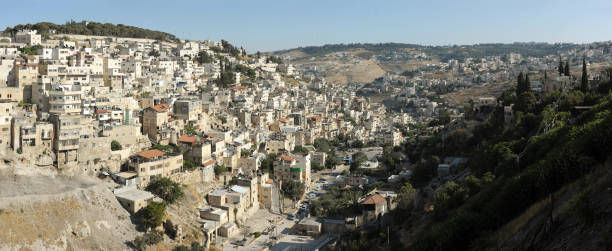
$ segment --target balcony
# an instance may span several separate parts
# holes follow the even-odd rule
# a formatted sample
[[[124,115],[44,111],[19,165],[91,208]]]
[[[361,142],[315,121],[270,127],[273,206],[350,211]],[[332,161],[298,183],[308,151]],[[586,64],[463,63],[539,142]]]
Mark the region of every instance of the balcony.
[[[51,108],[49,111],[50,113],[59,114],[76,113],[81,113],[81,109],[79,108]]]
[[[81,90],[52,90],[50,91],[49,92],[49,96],[59,96],[76,95],[81,95]]]
[[[50,99],[49,104],[54,105],[77,105],[81,104],[81,101],[77,99],[58,99],[56,100],[51,100]]]
[[[59,140],[56,142],[56,146],[58,151],[73,150],[75,150],[79,148],[79,140],[77,139],[71,139],[67,140]]]

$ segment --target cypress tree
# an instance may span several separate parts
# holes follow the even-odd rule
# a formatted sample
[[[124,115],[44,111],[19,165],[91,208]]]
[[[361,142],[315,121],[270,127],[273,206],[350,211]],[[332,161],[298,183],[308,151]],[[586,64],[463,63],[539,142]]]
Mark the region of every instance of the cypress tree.
[[[587,92],[589,87],[588,84],[588,75],[586,63],[584,56],[583,59],[583,66],[582,71],[581,86],[581,90],[584,94],[585,93]]]
[[[566,61],[565,67],[564,70],[564,75],[566,76],[570,76],[569,61]]]
[[[529,92],[531,89],[529,77],[528,73],[527,75],[526,73],[525,78],[523,85],[523,92]]]
[[[517,97],[523,92],[522,87],[524,80],[523,74],[524,73],[520,72],[517,78],[517,82],[516,95]]]
[[[561,57],[559,57],[559,62],[558,71],[560,75],[563,75],[564,73],[564,67],[563,63],[561,59]]]

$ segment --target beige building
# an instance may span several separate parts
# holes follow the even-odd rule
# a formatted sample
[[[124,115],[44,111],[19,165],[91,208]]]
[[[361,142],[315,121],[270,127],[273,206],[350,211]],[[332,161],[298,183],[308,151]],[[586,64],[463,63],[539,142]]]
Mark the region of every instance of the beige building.
[[[202,140],[199,136],[193,136],[183,135],[177,140],[177,144],[181,147],[183,154],[184,158],[204,166],[204,164],[212,159],[211,145],[210,142]]]
[[[90,165],[91,164],[97,164],[98,161],[110,159],[111,155],[111,138],[107,137],[92,137],[88,138],[80,138],[79,143],[78,153],[79,159],[78,158],[79,163]]]
[[[169,112],[170,106],[163,104],[152,106],[145,109],[143,115],[143,134],[147,135],[152,141],[157,142],[161,139],[160,134],[160,130],[162,130],[168,121],[169,117]]]
[[[11,127],[12,115],[14,111],[16,103],[14,102],[8,102],[4,101],[0,101],[0,148],[8,149],[11,144]]]
[[[284,182],[289,180],[302,182],[308,187],[311,181],[310,166],[310,153],[304,156],[300,156],[287,154],[282,154],[277,157],[274,166],[275,176],[279,178]]]
[[[147,191],[139,190],[133,186],[128,186],[117,189],[113,191],[118,201],[131,213],[135,213],[149,204],[149,202],[153,201],[157,198],[153,194]]]
[[[78,154],[79,142],[82,128],[81,123],[82,116],[80,115],[56,114],[51,117],[54,125],[54,141],[53,148],[57,155],[58,168],[65,164],[74,163],[78,160]]]
[[[135,171],[140,179],[140,186],[144,187],[155,177],[170,177],[181,171],[183,156],[180,154],[170,154],[160,150],[152,149],[140,152],[130,158],[129,168],[131,171]]]

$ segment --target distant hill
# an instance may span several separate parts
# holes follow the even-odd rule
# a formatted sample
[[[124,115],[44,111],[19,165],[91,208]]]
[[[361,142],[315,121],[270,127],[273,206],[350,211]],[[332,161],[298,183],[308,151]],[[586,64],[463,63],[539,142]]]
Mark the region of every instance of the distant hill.
[[[362,43],[340,44],[329,44],[321,46],[315,46],[301,47],[274,52],[274,54],[284,54],[293,51],[298,51],[307,54],[307,56],[322,56],[326,54],[351,50],[362,49],[373,53],[374,55],[409,49],[418,50],[433,56],[438,57],[441,61],[445,61],[451,58],[461,60],[467,57],[476,58],[481,58],[487,56],[499,56],[511,53],[519,53],[523,56],[530,56],[539,57],[559,53],[557,52],[573,49],[579,47],[580,45],[568,43],[557,43],[553,44],[547,43],[526,42],[506,43],[492,43],[468,45],[429,46],[413,44],[397,43]]]
[[[120,24],[103,23],[93,22],[76,22],[72,21],[62,25],[46,22],[41,22],[34,24],[20,24],[13,27],[8,27],[2,32],[5,34],[12,34],[20,30],[26,29],[35,30],[42,34],[48,34],[53,30],[60,34],[92,35],[137,38],[143,38],[169,41],[178,39],[175,35],[164,32]]]
[[[525,43],[518,43],[507,44],[497,43],[466,45],[432,46],[414,44],[394,43],[364,43],[342,44],[331,44],[320,46],[310,46],[272,52],[273,55],[279,56],[289,63],[293,64],[298,68],[315,73],[317,77],[325,77],[328,81],[342,84],[351,83],[368,83],[388,72],[402,73],[408,71],[413,71],[424,65],[446,62],[452,58],[462,62],[467,58],[472,58],[476,60],[490,56],[500,56],[502,61],[508,60],[507,55],[511,53],[521,54],[524,58],[531,57],[541,57],[549,55],[555,55],[585,46],[580,44],[558,43],[554,44],[529,42]]]

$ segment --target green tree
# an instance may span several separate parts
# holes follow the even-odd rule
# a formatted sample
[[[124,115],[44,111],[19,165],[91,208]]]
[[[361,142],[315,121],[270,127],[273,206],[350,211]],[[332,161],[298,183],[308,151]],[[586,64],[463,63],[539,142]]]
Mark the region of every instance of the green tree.
[[[147,206],[139,210],[136,214],[137,218],[142,225],[146,229],[153,229],[159,226],[163,223],[163,219],[165,215],[166,205],[165,203],[155,202],[150,202]]]
[[[566,62],[564,70],[564,75],[566,76],[570,76],[570,70],[569,61],[566,61]]]
[[[398,206],[403,210],[409,210],[413,209],[415,200],[416,199],[417,191],[410,183],[405,183],[400,189],[398,196],[399,202]]]
[[[563,75],[565,71],[564,70],[564,65],[562,61],[561,57],[559,57],[559,62],[558,69],[559,75]]]
[[[350,166],[350,168],[351,172],[356,171],[363,163],[368,161],[367,155],[365,153],[361,152],[358,152],[352,155],[352,162]]]
[[[200,64],[214,63],[214,56],[209,54],[205,51],[201,51],[196,55],[195,60]]]
[[[151,50],[148,54],[148,56],[156,57],[160,57],[161,53],[160,55],[160,52],[154,49],[155,50]]]
[[[581,90],[583,93],[587,93],[589,88],[588,75],[586,62],[584,56],[583,58],[582,76],[581,79]]]
[[[282,183],[282,191],[284,195],[292,199],[297,200],[303,195],[305,191],[305,187],[304,183],[297,181],[289,180]]]
[[[111,143],[111,150],[114,151],[122,150],[122,146],[118,141],[114,140]]]
[[[521,72],[518,77],[517,80],[516,95],[517,97],[521,95],[522,93],[529,92],[530,90],[530,82],[528,74],[525,75],[525,77],[523,77],[523,73]]]
[[[166,202],[171,204],[180,199],[184,196],[184,194],[179,183],[175,182],[170,179],[166,177],[154,177],[147,186],[145,190],[146,190],[156,195],[161,198]]]
[[[310,151],[308,149],[302,146],[295,146],[293,151],[291,152],[294,154],[306,154]]]
[[[445,216],[449,210],[457,208],[465,202],[469,196],[468,195],[468,191],[462,186],[454,182],[450,181],[444,185],[437,189],[435,192],[432,200],[434,205],[434,214],[436,218],[440,219]]]

